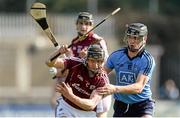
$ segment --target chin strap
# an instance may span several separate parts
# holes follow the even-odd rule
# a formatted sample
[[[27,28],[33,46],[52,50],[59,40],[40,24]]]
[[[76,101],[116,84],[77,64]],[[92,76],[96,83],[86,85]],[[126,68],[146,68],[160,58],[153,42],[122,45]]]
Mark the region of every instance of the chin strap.
[[[128,48],[128,49],[133,52],[139,52],[144,48],[146,44],[145,37],[143,37],[142,40],[142,45],[138,48],[140,49],[133,49],[135,50],[130,49],[129,45]]]

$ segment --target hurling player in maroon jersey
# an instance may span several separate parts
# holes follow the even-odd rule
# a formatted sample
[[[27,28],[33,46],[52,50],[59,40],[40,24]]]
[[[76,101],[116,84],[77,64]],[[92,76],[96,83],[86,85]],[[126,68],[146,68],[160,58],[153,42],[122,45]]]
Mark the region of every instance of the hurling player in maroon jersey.
[[[105,61],[108,56],[107,46],[105,41],[103,38],[92,32],[91,32],[87,35],[85,39],[81,40],[78,40],[78,38],[82,36],[88,32],[93,26],[93,18],[92,14],[91,14],[87,12],[80,12],[77,18],[76,23],[77,34],[78,34],[72,41],[71,43],[72,45],[70,49],[69,48],[67,53],[66,51],[66,56],[71,57],[69,56],[73,56],[83,58],[85,57],[87,52],[87,48],[92,44],[100,44],[103,49],[104,49],[105,53]],[[98,108],[96,112],[98,117],[104,117],[107,115],[107,111],[110,109],[111,101],[111,96],[109,96],[105,98],[99,103]],[[65,73],[61,73],[61,69],[57,69],[57,74],[55,74],[57,78],[56,79],[58,84],[59,80],[60,82],[64,81],[63,77],[65,78],[69,70],[63,71]],[[60,98],[60,93],[55,92],[53,96],[52,103],[55,104],[56,99]]]
[[[71,54],[76,57],[80,57],[82,58],[84,56],[82,52],[82,51],[86,51],[89,46],[90,45],[95,43],[99,43],[102,47],[104,50],[106,54],[106,59],[108,55],[108,53],[106,43],[104,39],[93,32],[88,33],[86,37],[84,38],[80,38],[80,37],[84,35],[93,28],[93,24],[94,20],[92,14],[91,14],[88,12],[80,12],[78,16],[76,22],[77,35],[78,34],[75,38],[74,37],[71,43],[72,44],[71,49],[72,53]],[[81,39],[80,41],[79,38]]]
[[[102,68],[105,56],[105,53],[101,46],[97,44],[93,44],[95,45],[90,45],[90,46],[87,51],[87,55],[86,59],[82,59],[74,57],[68,58],[58,58],[52,61],[50,61],[51,58],[59,52],[63,54],[68,51],[67,46],[63,45],[60,49],[51,54],[46,62],[46,63],[49,67],[53,67],[65,69],[68,69],[69,71],[65,81],[60,84],[57,84],[56,91],[61,93],[63,97],[62,98],[62,99],[58,101],[60,105],[57,105],[56,113],[56,117],[96,117],[96,107],[102,98],[103,97],[96,92],[96,88],[101,87],[108,83],[108,78],[107,74]]]

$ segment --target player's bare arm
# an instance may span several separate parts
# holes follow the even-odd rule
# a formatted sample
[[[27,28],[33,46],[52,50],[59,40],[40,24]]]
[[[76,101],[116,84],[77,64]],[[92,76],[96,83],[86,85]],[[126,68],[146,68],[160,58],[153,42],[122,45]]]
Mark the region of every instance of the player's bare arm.
[[[105,85],[107,86],[97,88],[97,90],[99,93],[100,94],[111,95],[109,94],[118,93],[132,94],[136,94],[141,93],[145,85],[148,81],[148,77],[142,74],[141,73],[138,77],[137,81],[135,83],[125,86],[118,86],[110,84]]]
[[[102,96],[97,93],[96,90],[93,91],[90,97],[90,99],[81,98],[73,94],[73,92],[70,86],[68,85],[70,84],[65,84],[64,82],[61,84],[57,84],[56,89],[57,92],[61,92],[63,95],[65,97],[74,103],[78,106],[85,110],[90,111],[92,111],[96,106],[99,102],[101,100]]]

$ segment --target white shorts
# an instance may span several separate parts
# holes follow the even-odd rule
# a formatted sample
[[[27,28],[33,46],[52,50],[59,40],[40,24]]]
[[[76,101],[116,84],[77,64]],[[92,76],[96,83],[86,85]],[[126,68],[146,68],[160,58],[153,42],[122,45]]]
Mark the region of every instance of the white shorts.
[[[61,117],[85,117],[83,118],[87,117],[85,118],[90,117],[96,117],[96,112],[92,111],[85,111],[77,109],[68,104],[66,101],[65,102],[61,96],[57,101],[58,102],[55,113],[56,118]]]
[[[97,104],[96,113],[108,112],[111,106],[111,104],[112,100],[111,95],[109,95],[105,97]]]

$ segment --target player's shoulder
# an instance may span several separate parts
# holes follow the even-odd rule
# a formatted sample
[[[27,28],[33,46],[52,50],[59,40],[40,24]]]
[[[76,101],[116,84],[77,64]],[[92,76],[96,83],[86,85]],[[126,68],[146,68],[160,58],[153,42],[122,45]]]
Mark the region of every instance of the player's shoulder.
[[[73,45],[74,41],[76,41],[78,37],[76,37],[72,39],[71,43],[72,43]]]
[[[112,52],[110,55],[118,55],[116,54],[120,55],[118,54],[123,54],[127,52],[127,48],[126,47],[122,47],[124,48],[121,48]]]
[[[153,57],[151,53],[147,50],[145,48],[144,53],[144,55],[147,55]]]
[[[97,75],[97,76],[103,80],[104,81],[106,82],[104,83],[109,83],[109,80],[107,72],[105,70],[101,69]]]
[[[103,37],[99,36],[99,35],[94,33],[93,35],[92,33],[92,38],[96,39],[97,40],[103,40]]]
[[[101,37],[98,35],[94,33],[93,33],[91,37],[91,38],[93,42],[92,44],[99,44],[103,46],[104,45],[106,45],[106,41],[102,38],[104,37]]]
[[[144,49],[143,54],[145,58],[145,59],[149,61],[150,60],[154,60],[154,58],[150,52],[146,50],[145,51]]]
[[[72,61],[75,61],[80,63],[84,62],[84,59],[83,59],[76,57],[72,56],[70,57],[66,57],[66,59],[68,59]]]
[[[65,60],[67,68],[72,69],[81,70],[85,67],[84,64],[85,60],[77,57],[71,57],[67,58],[66,62]]]
[[[155,60],[153,56],[152,57],[151,53],[146,50],[145,51],[144,49],[143,54],[141,57],[141,61],[145,63],[143,64],[151,65],[155,65]]]

